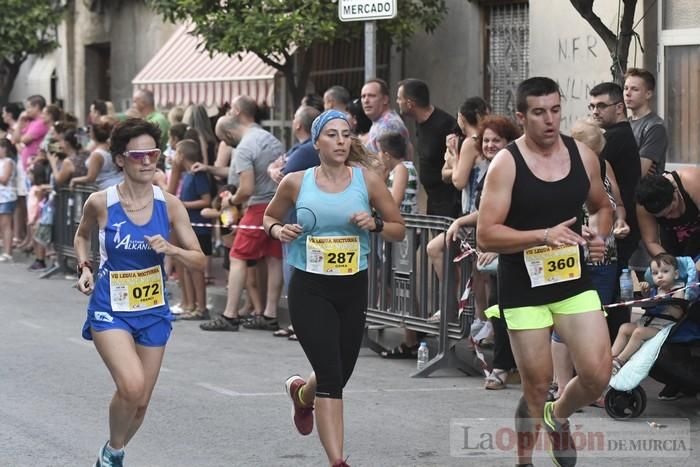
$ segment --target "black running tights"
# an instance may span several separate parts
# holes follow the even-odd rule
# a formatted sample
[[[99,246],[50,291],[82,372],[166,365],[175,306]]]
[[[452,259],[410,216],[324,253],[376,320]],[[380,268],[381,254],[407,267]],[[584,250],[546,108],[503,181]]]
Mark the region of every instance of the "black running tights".
[[[296,335],[316,375],[317,383],[316,397],[342,399],[342,391],[353,371],[359,352],[363,337],[368,299],[368,278],[366,270],[350,276],[327,276],[294,269],[289,285],[288,302],[291,321]]]

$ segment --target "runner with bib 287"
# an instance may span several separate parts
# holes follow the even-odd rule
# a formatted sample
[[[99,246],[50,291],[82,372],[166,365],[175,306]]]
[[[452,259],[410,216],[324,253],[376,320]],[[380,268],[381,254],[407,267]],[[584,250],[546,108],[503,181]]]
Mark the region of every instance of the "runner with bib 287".
[[[353,372],[363,337],[368,296],[367,258],[370,253],[369,232],[376,232],[388,241],[400,241],[405,235],[404,223],[398,209],[384,183],[377,175],[362,168],[349,166],[348,160],[366,161],[367,155],[360,144],[352,144],[351,130],[345,114],[334,109],[317,116],[312,125],[312,141],[319,154],[320,166],[289,174],[284,177],[265,213],[264,226],[270,237],[290,243],[288,263],[294,267],[289,285],[288,302],[291,321],[299,341],[314,371],[306,382],[298,374],[290,377],[284,385],[292,400],[294,425],[302,435],[309,435],[313,429],[315,408],[319,435],[330,464],[335,467],[347,467],[343,455],[343,411],[342,390]],[[294,225],[280,222],[292,208],[296,208],[297,221]],[[372,208],[378,213],[372,216]]]

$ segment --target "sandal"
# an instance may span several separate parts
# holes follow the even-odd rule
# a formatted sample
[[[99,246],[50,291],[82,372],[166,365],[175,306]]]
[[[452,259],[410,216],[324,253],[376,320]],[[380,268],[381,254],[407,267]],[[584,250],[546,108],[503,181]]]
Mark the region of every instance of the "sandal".
[[[498,390],[506,388],[506,380],[508,376],[509,372],[506,370],[494,369],[486,378],[484,384],[484,389],[489,390]]]
[[[179,320],[210,320],[209,311],[206,309],[202,310],[195,310],[188,312],[180,314],[178,317]]]
[[[274,332],[272,336],[279,337],[288,337],[288,338],[294,334],[294,331],[292,326],[291,325],[286,328],[280,329]]]
[[[254,315],[252,319],[244,321],[243,324],[244,328],[254,330],[276,331],[279,329],[278,320],[275,318],[268,318],[263,315]]]
[[[178,315],[189,314],[193,312],[194,311],[194,307],[186,307],[181,304],[183,303],[179,303],[170,307],[170,310],[173,315]]]
[[[389,351],[384,351],[380,354],[382,358],[391,359],[414,359],[417,357],[418,345],[410,347],[402,342],[400,345],[394,348]]]
[[[298,338],[296,334],[294,333],[293,333],[288,336],[288,340],[293,341],[298,341]]]
[[[240,319],[233,322],[229,320],[222,316],[218,316],[218,317],[214,319],[200,324],[200,329],[207,331],[239,331]]]

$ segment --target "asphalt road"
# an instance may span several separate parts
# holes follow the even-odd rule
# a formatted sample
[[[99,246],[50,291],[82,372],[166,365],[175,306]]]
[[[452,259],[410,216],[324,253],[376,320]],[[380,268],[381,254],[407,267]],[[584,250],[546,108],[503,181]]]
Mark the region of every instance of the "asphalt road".
[[[327,466],[316,432],[307,437],[298,436],[291,425],[289,402],[283,390],[283,381],[292,373],[306,374],[310,369],[298,343],[272,337],[269,332],[204,333],[193,322],[176,322],[163,367],[145,423],[128,448],[124,465],[164,467],[235,466]],[[21,263],[0,265],[0,466],[87,466],[93,464],[97,450],[108,436],[107,409],[114,385],[92,345],[80,336],[87,301],[63,276],[41,281]],[[459,418],[462,426],[508,427],[519,395],[519,386],[500,391],[483,391],[481,378],[467,377],[457,371],[444,371],[427,379],[410,379],[415,361],[385,361],[363,348],[354,375],[345,392],[346,452],[350,466],[500,466],[515,465],[510,452],[486,457],[484,449],[472,447],[477,441],[473,427],[468,440],[455,424]],[[689,444],[680,450],[650,453],[639,444],[626,449],[624,458],[601,458],[601,454],[583,453],[578,465],[644,466],[700,465],[697,450],[700,445],[700,401],[689,398],[667,404],[655,400],[660,385],[652,381],[645,384],[650,395],[648,408],[641,418],[627,422],[611,422],[601,409],[589,408],[574,417],[574,423],[605,428],[612,438],[613,431],[629,433],[632,439],[653,438],[677,429]],[[553,465],[546,457],[536,459],[536,465]]]

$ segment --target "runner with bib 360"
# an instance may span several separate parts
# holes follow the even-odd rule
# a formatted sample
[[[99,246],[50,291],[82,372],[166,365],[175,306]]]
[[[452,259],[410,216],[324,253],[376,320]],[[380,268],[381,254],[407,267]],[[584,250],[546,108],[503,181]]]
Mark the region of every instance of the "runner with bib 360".
[[[152,184],[160,151],[157,147],[160,136],[159,128],[141,119],[130,119],[117,125],[111,134],[111,150],[115,164],[124,174],[124,182],[92,194],[85,204],[74,242],[78,260],[78,290],[91,297],[82,334],[85,339],[92,340],[115,382],[116,389],[110,405],[110,438],[99,450],[96,467],[118,467],[123,465],[124,449],[143,421],[160,369],[165,347],[170,335],[172,317],[166,296],[163,260],[167,254],[192,269],[204,270],[205,258],[190,224],[188,215],[181,201]],[[101,257],[95,279],[89,258],[91,233],[97,225],[100,230],[99,236]],[[168,241],[171,228],[182,247],[176,247]]]
[[[557,466],[574,466],[577,457],[567,418],[579,408],[597,399],[609,381],[611,371],[610,342],[606,323],[598,295],[591,285],[582,262],[586,246],[593,261],[602,258],[605,246],[604,239],[612,228],[612,208],[601,181],[599,163],[595,154],[585,146],[560,133],[561,107],[559,86],[552,79],[538,77],[522,81],[517,90],[517,116],[526,133],[497,154],[490,166],[482,196],[477,229],[477,242],[485,251],[498,252],[499,307],[507,325],[511,344],[523,384],[524,395],[516,411],[516,430],[518,434],[518,466],[532,465],[532,447],[536,444],[535,420],[544,419],[544,426],[549,435],[552,458]],[[553,371],[550,346],[550,330],[552,325],[568,346],[577,374],[556,402],[545,402]],[[584,238],[581,233],[582,207],[585,202],[591,215],[597,214],[597,234]]]
[[[320,166],[286,175],[265,213],[264,226],[270,237],[290,244],[287,260],[294,268],[289,285],[288,302],[292,324],[299,341],[314,371],[306,381],[296,374],[287,379],[285,387],[292,400],[294,425],[302,435],[309,435],[313,428],[315,411],[319,435],[330,464],[335,467],[347,467],[343,454],[343,409],[342,392],[353,371],[359,352],[364,330],[368,288],[367,259],[370,249],[368,231],[380,233],[385,240],[398,241],[404,238],[405,228],[397,206],[380,178],[367,170],[347,165],[348,157],[361,145],[351,145],[351,130],[344,113],[329,109],[314,120],[311,133],[314,146],[319,152]],[[284,224],[280,221],[291,208],[296,208],[297,224]],[[352,154],[352,160],[366,159],[367,154]],[[378,215],[372,216],[371,207],[377,208]]]

